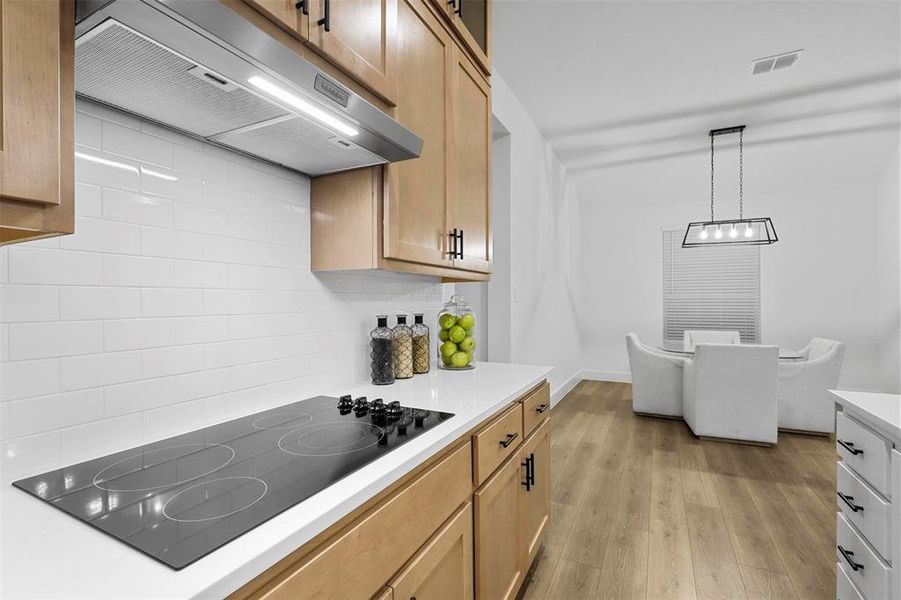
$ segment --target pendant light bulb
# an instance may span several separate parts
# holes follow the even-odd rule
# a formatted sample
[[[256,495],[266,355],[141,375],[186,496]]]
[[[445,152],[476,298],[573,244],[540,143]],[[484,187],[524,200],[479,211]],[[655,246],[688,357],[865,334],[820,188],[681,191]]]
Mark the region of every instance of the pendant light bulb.
[[[706,225],[702,230],[699,235],[700,239],[705,240],[709,237],[708,231]]]
[[[723,233],[721,228],[722,227],[718,225],[715,231],[714,236],[716,239],[720,239],[723,237]]]
[[[734,224],[730,227],[729,236],[731,238],[736,238],[738,234],[737,230]]]
[[[752,237],[753,233],[753,228],[752,230],[751,226],[749,222],[746,226],[744,234],[745,237],[748,238]]]

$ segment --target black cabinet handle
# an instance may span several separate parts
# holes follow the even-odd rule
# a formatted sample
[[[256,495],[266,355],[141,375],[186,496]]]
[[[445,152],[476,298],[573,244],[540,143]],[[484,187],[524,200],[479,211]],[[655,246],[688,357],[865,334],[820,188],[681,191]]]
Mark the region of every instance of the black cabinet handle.
[[[535,409],[537,413],[542,414],[547,411],[550,407],[548,403],[547,403],[537,406],[536,409]]]
[[[447,4],[452,6],[455,10],[457,6],[457,0],[448,0]]]
[[[852,496],[847,496],[841,492],[837,492],[838,497],[847,504],[850,509],[855,513],[864,510],[864,507],[853,503],[854,497]]]
[[[458,246],[459,253],[458,258],[463,259],[464,257],[464,239],[463,237],[464,233],[462,229],[460,229],[459,234],[459,248]]]
[[[500,445],[506,448],[518,437],[518,433],[509,433],[511,434],[507,434],[507,438],[504,440],[500,441]]]
[[[324,26],[324,32],[330,32],[330,0],[323,0],[324,4],[323,17],[318,20],[317,23],[320,26]]]
[[[454,14],[457,14],[461,19],[463,16],[463,0],[458,0],[456,1],[459,2],[458,6],[455,2],[454,6],[457,8],[454,10]]]
[[[301,10],[304,15],[309,15],[308,4],[308,0],[300,0],[295,4],[295,8]]]
[[[450,250],[446,253],[452,258],[457,258],[458,251],[457,246],[458,235],[458,231],[455,227],[448,235],[449,240],[450,244]]]
[[[526,488],[526,491],[530,491],[532,486],[531,469],[531,457],[527,457],[524,462],[521,463],[521,466],[525,467],[526,470],[525,481],[520,483]]]
[[[528,460],[529,464],[529,472],[528,476],[532,487],[535,485],[535,458],[534,453],[530,453]]]
[[[848,551],[838,544],[837,548],[842,557],[846,560],[853,571],[858,571],[864,569],[864,564],[857,563],[853,560],[854,552]]]
[[[861,455],[865,452],[860,449],[854,447],[854,444],[850,442],[846,442],[840,439],[837,439],[837,443],[843,447],[853,455]]]

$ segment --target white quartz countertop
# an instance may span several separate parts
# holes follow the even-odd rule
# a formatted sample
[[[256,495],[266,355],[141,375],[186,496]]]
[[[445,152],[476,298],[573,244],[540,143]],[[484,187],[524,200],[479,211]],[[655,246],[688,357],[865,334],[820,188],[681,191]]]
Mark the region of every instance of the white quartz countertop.
[[[354,388],[337,388],[323,393],[336,396],[349,393],[400,401],[403,405],[453,412],[455,416],[236,539],[178,572],[7,484],[0,492],[0,598],[222,598],[246,583],[428,459],[483,420],[545,379],[552,369],[548,367],[480,362],[473,371],[453,372],[436,370],[390,386],[361,386]],[[285,404],[296,401],[296,397],[285,397]],[[900,419],[896,408],[895,423]]]
[[[835,399],[842,407],[845,413],[854,416],[895,439],[901,439],[901,395],[880,393],[831,390]]]

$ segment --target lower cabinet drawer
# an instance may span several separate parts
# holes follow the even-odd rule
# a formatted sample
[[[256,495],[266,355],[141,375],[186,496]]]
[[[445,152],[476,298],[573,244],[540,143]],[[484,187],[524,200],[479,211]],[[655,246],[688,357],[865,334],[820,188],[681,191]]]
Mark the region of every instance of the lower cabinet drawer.
[[[547,415],[550,408],[549,382],[545,382],[522,399],[523,421],[523,436],[528,437],[532,432],[543,420]]]
[[[836,449],[845,464],[858,474],[884,496],[891,498],[890,481],[891,451],[892,444],[875,432],[843,413],[836,413]]]
[[[854,524],[857,528],[885,559],[890,562],[892,558],[891,551],[891,504],[882,499],[865,483],[840,461],[837,465],[837,494],[836,499],[838,507],[848,520]]]
[[[500,416],[495,419],[488,425],[473,436],[474,446],[474,452],[475,480],[476,486],[480,485],[509,457],[514,454],[524,438],[523,433],[523,418],[522,405],[517,402]]]
[[[845,571],[844,564],[838,563],[836,570],[836,600],[866,600],[861,594]]]
[[[838,512],[836,537],[837,541],[837,560],[845,570],[846,574],[867,599],[889,599],[890,581],[890,567],[869,548],[866,543],[842,514]]]
[[[370,598],[380,592],[385,584],[397,572],[472,493],[472,450],[469,442],[446,456],[377,507],[346,528],[262,589],[255,598],[294,600]]]

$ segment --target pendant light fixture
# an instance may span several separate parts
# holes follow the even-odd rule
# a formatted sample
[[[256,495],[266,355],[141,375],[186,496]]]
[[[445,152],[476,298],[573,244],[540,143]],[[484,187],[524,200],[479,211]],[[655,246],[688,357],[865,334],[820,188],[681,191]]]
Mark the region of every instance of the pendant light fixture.
[[[745,125],[710,130],[711,184],[710,221],[689,223],[683,239],[682,248],[734,244],[768,245],[779,241],[770,217],[753,218],[744,218],[743,211],[743,133]],[[739,219],[716,220],[715,215],[714,181],[714,140],[716,136],[733,134],[739,133]]]

